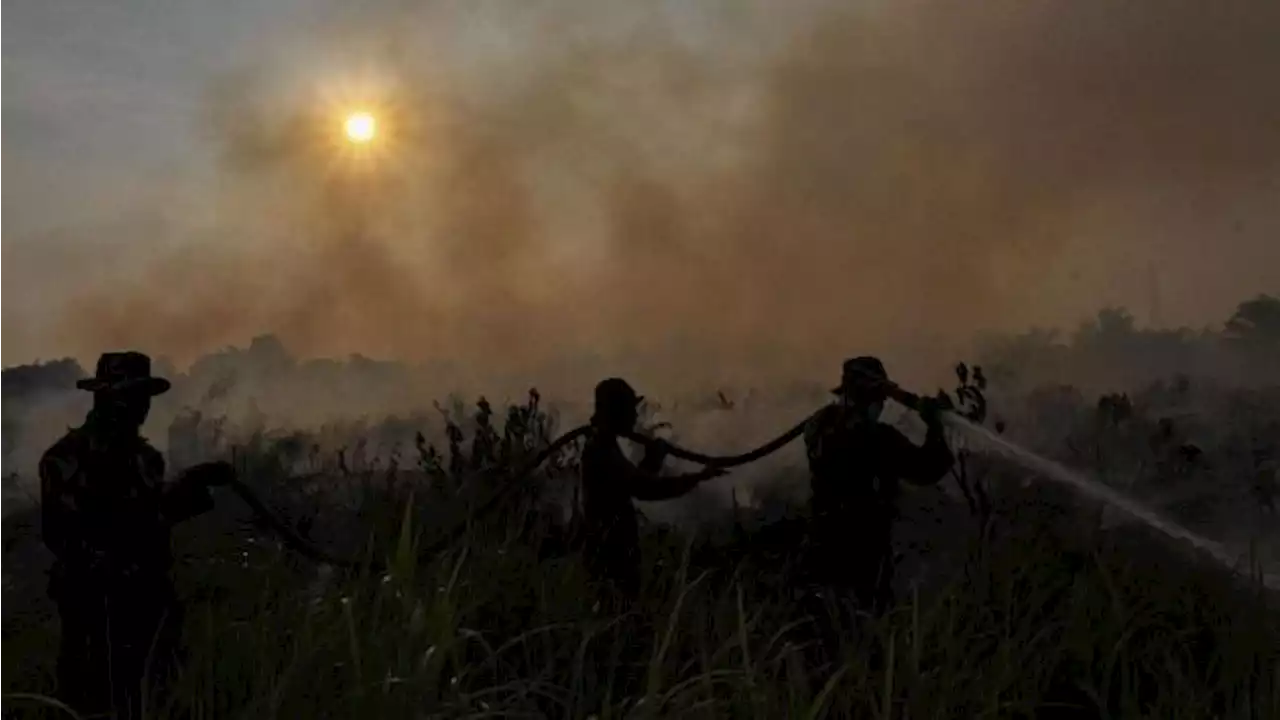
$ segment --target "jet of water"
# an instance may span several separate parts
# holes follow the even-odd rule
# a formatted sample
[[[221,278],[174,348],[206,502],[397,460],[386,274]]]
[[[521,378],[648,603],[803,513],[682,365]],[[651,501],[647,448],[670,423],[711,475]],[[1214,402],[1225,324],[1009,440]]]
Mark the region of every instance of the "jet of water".
[[[951,427],[979,440],[1009,459],[1054,481],[1065,485],[1077,492],[1123,511],[1134,518],[1174,539],[1183,541],[1211,556],[1216,562],[1233,571],[1238,569],[1244,555],[1234,555],[1221,544],[1198,535],[1138,502],[1097,481],[1091,479],[1061,464],[1041,456],[1016,444],[984,427],[953,413],[944,413],[945,420]],[[1264,585],[1270,589],[1280,591],[1280,573],[1263,572],[1260,577]]]

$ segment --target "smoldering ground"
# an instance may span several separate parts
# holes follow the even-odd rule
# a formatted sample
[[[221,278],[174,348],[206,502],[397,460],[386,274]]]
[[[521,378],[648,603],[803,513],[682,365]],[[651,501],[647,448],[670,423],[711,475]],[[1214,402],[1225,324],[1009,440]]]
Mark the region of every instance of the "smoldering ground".
[[[1133,277],[1137,258],[1157,258],[1164,276],[1168,319],[1192,323],[1219,319],[1242,295],[1280,285],[1273,254],[1280,193],[1280,89],[1270,76],[1280,64],[1280,8],[1265,2],[1212,5],[1180,1],[1158,3],[871,3],[705,4],[677,9],[614,3],[475,6],[424,3],[335,12],[319,33],[312,25],[230,77],[210,78],[205,119],[220,165],[204,199],[212,221],[195,230],[177,219],[135,238],[67,245],[77,261],[52,270],[52,250],[6,243],[7,280],[28,295],[21,318],[6,317],[6,333],[36,353],[92,356],[103,348],[133,346],[181,360],[270,331],[301,354],[365,354],[404,359],[454,358],[478,373],[514,372],[588,350],[610,357],[664,357],[641,370],[649,383],[734,376],[753,379],[825,375],[852,349],[875,349],[908,378],[923,371],[922,349],[954,348],[978,329],[1066,322],[1107,302],[1147,300]],[[338,121],[323,99],[328,75],[357,89],[372,77],[386,109],[383,154],[376,163],[354,163],[330,142]],[[1218,259],[1208,268],[1202,254],[1211,243]]]

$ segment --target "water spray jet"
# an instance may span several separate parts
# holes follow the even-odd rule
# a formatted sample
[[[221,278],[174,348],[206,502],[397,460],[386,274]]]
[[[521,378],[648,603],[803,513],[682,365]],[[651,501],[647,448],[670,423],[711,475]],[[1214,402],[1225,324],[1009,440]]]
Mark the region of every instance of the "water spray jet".
[[[1105,485],[1067,467],[1024,448],[996,433],[953,412],[943,412],[943,419],[949,427],[977,439],[1006,458],[1048,479],[1064,485],[1078,493],[1124,512],[1131,517],[1173,539],[1182,541],[1207,554],[1227,570],[1238,571],[1242,557],[1234,555],[1222,544],[1200,536],[1174,521],[1161,515],[1137,501]],[[1259,577],[1264,586],[1275,591],[1280,591],[1280,573],[1259,570]]]

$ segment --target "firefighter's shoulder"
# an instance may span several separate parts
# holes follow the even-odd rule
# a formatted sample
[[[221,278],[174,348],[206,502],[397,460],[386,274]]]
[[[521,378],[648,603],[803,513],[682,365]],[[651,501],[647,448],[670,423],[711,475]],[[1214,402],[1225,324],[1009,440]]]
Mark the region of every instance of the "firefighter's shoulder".
[[[139,455],[147,459],[148,461],[157,460],[163,461],[163,454],[153,446],[144,438],[138,438],[136,451]]]
[[[51,445],[42,456],[42,460],[61,460],[65,461],[77,459],[89,450],[89,444],[84,433],[76,429],[71,429]]]
[[[88,447],[83,434],[75,430],[70,430],[46,450],[41,457],[40,466],[42,474],[54,473],[59,477],[64,479],[73,475],[81,464],[81,460]]]
[[[805,440],[810,440],[818,434],[828,431],[840,423],[842,413],[840,408],[835,405],[827,405],[816,412],[805,424]]]
[[[139,438],[138,443],[134,451],[140,462],[140,466],[146,475],[149,482],[158,484],[164,481],[166,464],[162,453],[155,448],[145,439]]]

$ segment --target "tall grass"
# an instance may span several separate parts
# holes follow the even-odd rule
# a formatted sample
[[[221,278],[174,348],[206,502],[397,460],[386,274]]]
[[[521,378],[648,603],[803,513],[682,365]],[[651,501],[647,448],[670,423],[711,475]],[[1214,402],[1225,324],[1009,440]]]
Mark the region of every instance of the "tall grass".
[[[964,571],[939,593],[909,595],[890,615],[876,620],[860,617],[838,600],[758,580],[756,573],[692,566],[686,546],[657,540],[645,548],[652,558],[642,600],[627,614],[604,613],[573,555],[547,561],[525,546],[472,536],[422,566],[402,553],[386,575],[354,574],[316,593],[275,563],[236,576],[228,602],[195,602],[189,610],[187,670],[170,702],[155,717],[396,717],[492,715],[591,717],[696,715],[710,717],[1038,717],[1055,703],[1072,704],[1090,716],[1153,717],[1280,717],[1280,626],[1273,611],[1206,571],[1181,570],[1174,562],[1140,566],[1113,545],[1073,558],[1031,538],[1007,537],[1002,545],[974,553]]]
[[[1100,534],[1070,545],[1043,531],[1052,508],[1012,499],[996,506],[991,529],[967,528],[945,538],[951,564],[924,584],[906,588],[895,608],[881,618],[863,617],[837,594],[802,582],[805,550],[802,520],[695,538],[656,527],[644,535],[645,576],[640,600],[624,611],[597,595],[582,567],[573,521],[566,522],[535,492],[519,493],[436,554],[422,555],[482,486],[504,482],[502,469],[542,439],[524,441],[529,433],[554,433],[535,411],[507,415],[525,428],[500,437],[483,476],[468,467],[442,490],[452,455],[470,453],[460,441],[449,454],[421,445],[416,473],[346,470],[359,481],[358,525],[370,532],[346,544],[384,562],[387,571],[319,572],[224,517],[204,518],[178,535],[180,590],[188,600],[186,669],[175,687],[148,710],[156,718],[495,717],[846,717],[891,718],[1024,717],[1280,718],[1280,615],[1264,596],[1211,567],[1196,566],[1142,535]],[[6,692],[5,714],[20,718],[49,710],[37,697],[50,694],[53,626],[5,637]],[[260,486],[288,508],[286,470],[260,447],[240,459]],[[573,458],[561,458],[540,480],[572,476]]]

